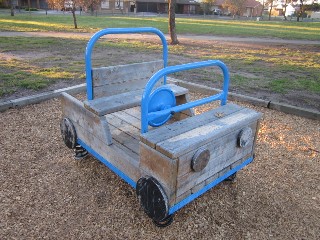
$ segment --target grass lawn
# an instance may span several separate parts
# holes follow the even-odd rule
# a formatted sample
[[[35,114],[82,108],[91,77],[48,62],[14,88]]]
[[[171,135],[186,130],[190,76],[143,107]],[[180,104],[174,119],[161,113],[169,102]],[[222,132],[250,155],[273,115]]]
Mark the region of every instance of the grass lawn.
[[[145,26],[155,27],[166,33],[168,32],[168,21],[167,17],[153,17],[115,16],[91,16],[77,15],[78,29],[74,29],[72,15],[68,13],[60,15],[28,14],[16,14],[13,18],[8,13],[0,12],[0,31],[53,31],[76,32],[95,32],[98,30],[109,27],[147,27]],[[229,36],[252,37],[263,37],[270,38],[293,39],[319,40],[320,28],[320,22],[306,22],[284,21],[280,22],[266,21],[253,21],[227,20],[212,19],[190,18],[181,18],[177,17],[176,22],[177,30],[178,34],[191,34],[206,35]]]
[[[273,44],[254,44],[219,42],[196,42],[190,40],[175,46],[169,46],[169,65],[212,59],[218,59],[224,61],[229,67],[231,74],[231,91],[258,97],[260,93],[275,94],[287,98],[290,92],[292,99],[297,98],[295,93],[301,93],[305,102],[309,104],[308,96],[320,96],[320,50],[318,45],[301,46],[297,45]],[[47,38],[0,37],[0,97],[7,97],[24,89],[38,90],[47,88],[56,83],[63,82],[69,85],[74,85],[84,81],[84,53],[87,40],[81,39]],[[0,31],[52,31],[75,32],[93,32],[105,27],[129,27],[150,26],[157,27],[166,33],[167,25],[167,19],[161,17],[147,18],[130,17],[78,16],[80,29],[76,30],[73,28],[71,15],[39,15],[17,14],[14,18],[0,13]],[[278,37],[300,39],[318,40],[320,23],[270,22],[205,20],[180,18],[177,21],[178,33],[227,35],[256,37],[261,36]],[[99,54],[95,56],[95,63],[102,66],[116,65],[148,60],[152,60],[160,54],[161,48],[158,43],[138,40],[115,40],[111,41],[100,41],[97,47]],[[220,88],[222,77],[218,71],[209,69],[178,73],[174,77],[214,87]],[[315,106],[320,108],[320,104],[316,102]]]

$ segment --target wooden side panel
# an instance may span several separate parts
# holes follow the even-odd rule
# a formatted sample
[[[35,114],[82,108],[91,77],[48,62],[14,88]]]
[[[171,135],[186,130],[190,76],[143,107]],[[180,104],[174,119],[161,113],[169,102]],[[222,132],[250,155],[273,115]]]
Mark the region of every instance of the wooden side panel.
[[[227,136],[214,141],[209,143],[206,147],[210,148],[211,157],[208,164],[203,170],[199,172],[195,172],[191,170],[190,166],[191,164],[192,154],[186,154],[183,158],[179,159],[179,165],[177,187],[177,196],[192,188],[198,184],[202,182],[211,177],[217,173],[230,166],[239,160],[245,157],[247,158],[253,154],[253,145],[254,137],[253,135],[249,143],[246,147],[240,148],[237,145],[237,136],[241,129],[240,129]],[[255,130],[256,123],[251,126]]]
[[[141,141],[146,144],[155,149],[157,144],[166,140],[182,134],[187,132],[195,128],[200,127],[210,122],[217,120],[221,115],[228,116],[241,110],[244,108],[234,104],[227,104],[227,105],[217,108],[199,115],[194,116],[190,118],[185,119],[181,121],[173,123],[169,125],[165,125],[148,132],[141,135]]]
[[[95,150],[96,152],[113,165],[128,176],[135,182],[139,179],[141,175],[139,165],[139,155],[124,147],[121,144],[114,140],[112,145],[107,145],[101,141],[85,129],[79,125],[75,123],[76,130],[80,139],[84,142],[91,148]]]
[[[158,152],[146,145],[140,142],[140,167],[144,173],[157,179],[161,184],[164,188],[168,196],[170,205],[171,205],[175,202],[175,198],[177,175],[177,170],[178,166],[177,161],[169,158]]]
[[[260,114],[250,109],[244,109],[230,115],[208,123],[202,126],[198,127],[190,127],[193,129],[165,140],[156,144],[156,148],[158,151],[171,158],[175,158],[180,156],[209,142],[213,139],[218,139],[223,136],[238,129],[242,126],[249,122],[256,121],[260,118]],[[194,122],[195,125],[199,123]],[[193,117],[189,119],[193,120]]]
[[[176,202],[177,203],[181,201],[190,195],[200,190],[207,185],[211,183],[219,177],[223,176],[226,173],[232,169],[236,167],[242,163],[250,157],[252,155],[248,155],[240,159],[231,165],[214,174],[210,177],[204,180],[199,178],[199,179],[196,180],[194,184],[189,185],[189,187],[187,188],[182,189],[178,189],[177,193]]]
[[[81,101],[66,93],[62,93],[61,101],[62,105],[63,113],[64,116],[69,118],[73,123],[77,123],[99,139],[106,144],[110,145],[112,143],[112,139],[110,131],[106,122],[101,119],[96,115],[86,109]]]
[[[242,129],[247,126],[251,128],[253,132],[256,130],[257,122],[252,122],[247,125],[239,126],[238,129],[219,138],[215,138],[206,144],[200,147],[210,150],[210,159],[208,164],[206,168],[201,171],[203,172],[213,164],[219,164],[222,166],[217,170],[219,171],[232,163],[227,159],[225,160],[229,162],[217,162],[216,159],[223,155],[229,156],[234,153],[237,154],[239,159],[243,157],[243,152],[245,152],[247,148],[239,148],[237,145],[237,137]],[[181,176],[193,171],[191,168],[191,162],[194,155],[197,152],[198,148],[195,149],[179,157],[179,164],[178,175]],[[251,147],[254,143],[254,136],[252,136],[250,143]]]
[[[76,130],[77,136],[91,148],[93,149],[100,155],[136,182],[140,178],[139,155],[127,148],[122,145],[113,138],[113,145],[107,145],[107,142],[105,138],[105,133],[101,123],[100,118],[91,112],[85,109],[82,102],[71,96],[69,94],[63,93],[61,98],[63,109],[63,116],[68,118],[72,121],[74,125]],[[111,138],[111,134],[109,131],[109,135]],[[107,122],[103,123],[107,125]]]
[[[153,74],[159,70],[163,68],[163,61],[161,60],[159,61],[145,62],[126,65],[110,66],[112,67],[94,68],[92,71],[93,82],[94,92],[94,98],[98,98],[103,96],[107,96],[114,95],[125,92],[144,88],[146,83]]]

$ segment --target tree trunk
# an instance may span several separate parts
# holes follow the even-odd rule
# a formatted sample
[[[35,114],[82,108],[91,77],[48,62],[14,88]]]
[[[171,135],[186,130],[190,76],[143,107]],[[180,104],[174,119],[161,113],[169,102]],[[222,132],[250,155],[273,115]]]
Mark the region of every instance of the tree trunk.
[[[300,17],[303,18],[303,0],[301,0],[300,3],[300,7],[299,12],[297,18],[297,22],[301,21],[300,20]]]
[[[11,16],[14,16],[14,11],[13,0],[11,0]]]
[[[285,2],[285,6],[283,14],[285,20],[287,21],[286,13],[287,5],[287,0]]]
[[[174,45],[179,43],[178,39],[177,38],[175,23],[175,10],[176,0],[169,0],[169,33],[172,41],[169,43]]]
[[[273,1],[271,1],[271,4],[269,12],[269,22],[271,19],[271,14],[273,7]]]
[[[75,13],[76,9],[74,6],[72,9],[72,13],[74,22],[74,26],[76,30],[77,29],[77,25],[76,14]]]

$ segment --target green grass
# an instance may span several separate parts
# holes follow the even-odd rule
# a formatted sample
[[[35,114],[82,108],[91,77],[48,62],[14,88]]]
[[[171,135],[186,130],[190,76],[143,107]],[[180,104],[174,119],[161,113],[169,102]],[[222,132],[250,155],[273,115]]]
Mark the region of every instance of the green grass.
[[[319,22],[292,22],[284,21],[280,22],[258,21],[222,20],[210,19],[180,18],[176,18],[177,34],[190,34],[207,35],[228,36],[251,37],[265,37],[270,38],[293,39],[319,40],[320,26]],[[91,16],[77,15],[79,29],[74,29],[73,22],[71,14],[60,15],[22,14],[16,14],[13,18],[6,13],[0,12],[0,31],[52,31],[75,32],[95,32],[101,29],[111,27],[147,27],[145,26],[155,27],[166,33],[168,32],[168,19],[164,17],[139,17],[97,16],[99,17]]]

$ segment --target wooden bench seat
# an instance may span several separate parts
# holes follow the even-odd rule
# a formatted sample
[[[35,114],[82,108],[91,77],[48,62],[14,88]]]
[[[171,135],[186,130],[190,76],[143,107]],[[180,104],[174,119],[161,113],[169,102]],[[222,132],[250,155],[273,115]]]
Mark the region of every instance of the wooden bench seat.
[[[139,106],[141,101],[142,94],[144,89],[139,89],[137,90],[131,91],[115,95],[97,98],[93,100],[88,100],[84,101],[84,106],[89,110],[99,116],[102,116],[111,113],[134,107]],[[188,89],[172,84],[167,84],[166,86],[170,87],[173,92],[174,92],[175,96],[180,96],[188,93]]]

